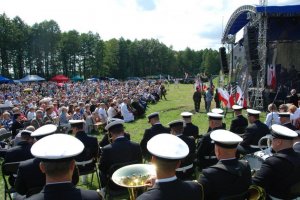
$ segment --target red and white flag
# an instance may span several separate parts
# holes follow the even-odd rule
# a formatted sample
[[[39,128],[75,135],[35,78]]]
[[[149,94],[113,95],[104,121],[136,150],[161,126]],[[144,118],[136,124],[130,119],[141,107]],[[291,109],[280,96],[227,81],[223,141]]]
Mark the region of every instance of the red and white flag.
[[[227,106],[228,108],[229,104],[229,94],[227,90],[220,88],[218,88],[218,96],[220,101],[223,102],[224,106]]]
[[[276,73],[275,66],[271,64],[268,65],[267,76],[267,84],[271,89],[275,89],[276,87]]]
[[[236,91],[236,100],[238,101],[236,101],[238,105],[242,106],[244,108],[248,107],[247,106],[247,100],[244,95],[244,93],[239,86],[237,86]]]

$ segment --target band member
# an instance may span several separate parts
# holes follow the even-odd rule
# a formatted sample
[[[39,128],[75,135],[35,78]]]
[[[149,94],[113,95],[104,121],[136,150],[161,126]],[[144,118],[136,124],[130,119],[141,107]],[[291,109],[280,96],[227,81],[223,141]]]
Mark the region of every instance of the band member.
[[[124,128],[123,124],[125,123],[124,120],[116,120],[106,125],[105,129],[109,131],[109,134],[111,134],[112,144],[107,145],[101,149],[102,153],[100,159],[99,169],[100,169],[101,186],[106,187],[109,183],[109,188],[114,190],[121,189],[118,187],[111,181],[109,181],[111,177],[109,177],[109,171],[112,166],[117,164],[128,163],[142,163],[142,155],[140,145],[136,143],[130,141],[124,137]]]
[[[278,113],[278,114],[280,118],[280,123],[281,125],[286,127],[290,129],[295,131],[296,129],[296,128],[291,122],[290,117],[290,113],[286,112],[282,113]]]
[[[224,111],[222,109],[218,108],[214,108],[210,111],[213,113],[216,113],[222,115],[224,114]],[[222,122],[222,129],[226,129],[226,123]],[[211,129],[209,126],[207,132],[210,132],[211,130]]]
[[[203,170],[199,178],[199,182],[203,185],[204,191],[205,199],[230,199],[230,197],[241,197],[238,199],[245,199],[247,194],[248,189],[251,183],[251,172],[250,167],[247,162],[243,161],[239,161],[236,157],[238,143],[242,142],[242,138],[236,134],[226,130],[215,130],[210,134],[210,138],[214,141],[214,148],[217,159],[219,160],[218,163]]]
[[[259,171],[255,175],[253,179],[254,184],[263,187],[271,199],[293,199],[297,198],[299,194],[300,174],[300,154],[295,152],[293,149],[293,139],[299,135],[296,132],[286,127],[279,125],[272,125],[271,130],[272,138],[272,148],[276,153],[271,156],[264,161]]]
[[[214,150],[214,144],[210,137],[210,132],[208,132],[200,139],[197,146],[196,155],[197,160],[199,169],[203,169],[209,166],[216,164],[218,160],[217,161],[216,156]],[[219,129],[223,129],[222,124],[223,115],[215,113],[207,113],[208,117],[209,125],[212,131]]]
[[[159,118],[159,114],[158,112],[154,112],[147,116],[148,120],[148,124],[149,122],[151,124],[151,128],[145,130],[143,137],[140,143],[141,148],[143,156],[145,160],[150,161],[151,157],[151,156],[147,149],[147,142],[153,137],[158,134],[163,133],[169,133],[170,131],[169,129],[163,126],[160,122]]]
[[[182,160],[180,165],[179,168],[176,169],[176,175],[179,179],[184,180],[189,180],[193,179],[194,172],[194,168],[193,164],[195,157],[195,139],[191,136],[187,136],[183,134],[184,126],[183,128],[184,123],[183,120],[175,120],[167,124],[169,125],[171,130],[170,132],[171,134],[176,136],[183,140],[188,146],[189,148],[189,154]]]
[[[183,135],[189,136],[193,136],[195,139],[199,138],[199,128],[192,123],[192,116],[193,114],[189,112],[182,112],[181,115],[185,123],[184,132],[183,130]]]
[[[165,199],[180,200],[186,199],[193,200],[203,200],[203,193],[202,186],[198,183],[191,181],[184,181],[177,179],[175,170],[180,166],[180,160],[185,158],[189,152],[189,148],[184,141],[180,139],[180,138],[170,134],[159,134],[150,139],[147,145],[148,150],[152,155],[152,162],[156,167],[156,173],[157,175],[155,183],[149,190],[138,197],[137,200],[167,200]]]
[[[83,199],[90,200],[99,200],[103,198],[95,191],[89,190],[77,189],[72,183],[72,178],[73,172],[76,167],[74,157],[80,154],[84,149],[84,144],[74,137],[69,135],[63,134],[54,134],[43,138],[36,142],[32,147],[31,151],[33,155],[41,160],[40,165],[40,169],[46,176],[46,184],[41,192],[30,197],[27,199],[33,200],[56,199],[70,199],[79,200]]]
[[[238,148],[239,152],[243,154],[247,154],[255,152],[259,150],[260,150],[258,146],[258,141],[264,136],[270,133],[268,126],[259,120],[259,116],[261,112],[256,110],[251,109],[247,109],[248,117],[248,121],[250,124],[245,130],[245,132],[243,136],[243,140],[240,144]]]
[[[230,128],[230,131],[239,135],[243,134],[245,132],[245,128],[248,126],[248,122],[246,118],[242,115],[242,111],[243,107],[238,105],[233,105],[232,108],[234,111],[234,115],[235,113],[236,118],[232,120]]]

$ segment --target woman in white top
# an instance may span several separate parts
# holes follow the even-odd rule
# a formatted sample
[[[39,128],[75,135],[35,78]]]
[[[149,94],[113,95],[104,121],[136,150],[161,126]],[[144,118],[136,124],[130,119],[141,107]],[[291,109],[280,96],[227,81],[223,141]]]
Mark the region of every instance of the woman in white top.
[[[276,124],[280,124],[279,116],[277,110],[277,108],[275,104],[271,103],[270,105],[269,103],[268,110],[269,112],[266,117],[265,123],[270,129],[271,125]]]
[[[118,114],[116,108],[114,107],[116,107],[115,103],[111,102],[113,103],[110,103],[110,105],[107,111],[108,119],[115,118],[117,115]]]

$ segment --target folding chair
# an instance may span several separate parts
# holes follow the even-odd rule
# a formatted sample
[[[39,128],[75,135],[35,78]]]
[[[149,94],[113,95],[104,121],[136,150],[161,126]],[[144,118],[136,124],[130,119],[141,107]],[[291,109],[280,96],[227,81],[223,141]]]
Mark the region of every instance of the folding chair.
[[[9,184],[7,177],[11,175],[17,174],[17,172],[20,162],[12,162],[10,163],[2,163],[2,175],[4,182],[4,186],[5,200],[7,199],[7,195],[8,196],[10,200],[12,200],[12,198],[11,193],[15,193],[15,190],[13,186],[10,187]]]
[[[97,180],[99,188],[101,188],[100,180],[98,171],[97,160],[93,159],[90,159],[90,160],[78,162],[76,162],[77,168],[78,166],[79,176],[92,174],[90,185],[92,185],[93,181],[94,173],[96,173]]]

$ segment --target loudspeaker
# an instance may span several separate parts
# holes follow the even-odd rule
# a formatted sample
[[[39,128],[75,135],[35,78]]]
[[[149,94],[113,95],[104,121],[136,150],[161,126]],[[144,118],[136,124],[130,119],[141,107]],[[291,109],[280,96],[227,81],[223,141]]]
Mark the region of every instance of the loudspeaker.
[[[248,25],[247,30],[248,48],[249,56],[251,64],[252,70],[260,70],[259,60],[258,53],[258,29],[257,27],[249,26]]]
[[[227,60],[226,50],[225,47],[220,47],[219,50],[220,56],[220,60],[222,68],[222,70],[224,74],[228,74],[229,72]]]

